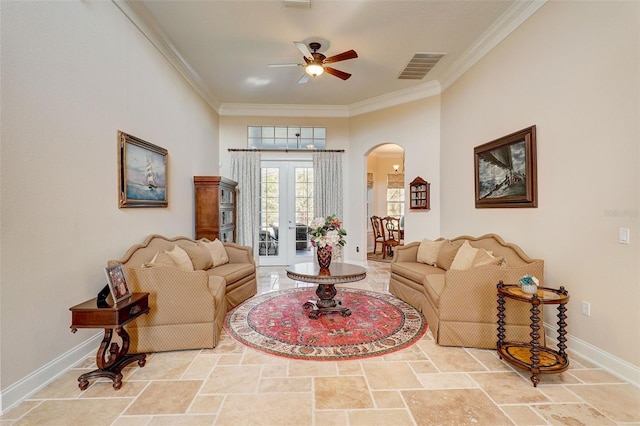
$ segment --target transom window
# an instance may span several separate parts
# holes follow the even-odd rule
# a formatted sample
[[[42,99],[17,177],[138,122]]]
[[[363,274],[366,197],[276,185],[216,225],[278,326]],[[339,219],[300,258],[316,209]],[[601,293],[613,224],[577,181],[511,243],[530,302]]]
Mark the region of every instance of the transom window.
[[[325,149],[326,143],[326,127],[276,126],[248,126],[248,148],[253,149]]]

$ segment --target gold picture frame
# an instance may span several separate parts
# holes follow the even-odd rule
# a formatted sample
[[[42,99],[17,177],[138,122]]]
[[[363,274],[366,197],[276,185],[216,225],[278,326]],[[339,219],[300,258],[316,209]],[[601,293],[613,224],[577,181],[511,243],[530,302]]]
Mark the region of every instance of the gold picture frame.
[[[168,155],[167,150],[121,131],[118,131],[118,140],[119,208],[136,207],[168,207],[167,189],[168,179],[167,163]]]

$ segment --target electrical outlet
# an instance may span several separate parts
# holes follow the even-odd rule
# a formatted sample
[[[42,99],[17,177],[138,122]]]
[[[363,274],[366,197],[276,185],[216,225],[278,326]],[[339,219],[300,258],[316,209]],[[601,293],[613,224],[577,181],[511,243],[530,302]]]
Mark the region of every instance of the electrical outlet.
[[[359,251],[359,246],[356,246],[356,252],[359,253],[360,249]]]
[[[590,316],[590,303],[586,301],[582,301],[582,314],[586,316]]]

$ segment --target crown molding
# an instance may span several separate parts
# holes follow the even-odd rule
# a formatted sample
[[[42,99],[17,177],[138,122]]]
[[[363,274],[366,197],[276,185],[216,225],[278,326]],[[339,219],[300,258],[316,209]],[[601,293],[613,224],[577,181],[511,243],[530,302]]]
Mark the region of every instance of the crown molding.
[[[364,100],[347,106],[331,105],[260,104],[220,103],[215,96],[168,39],[143,4],[130,0],[111,0],[122,12],[177,70],[220,116],[264,116],[273,117],[277,116],[300,117],[351,117],[440,94],[445,90],[547,2],[549,0],[518,0],[468,49],[449,67],[443,73],[440,79],[399,91]]]
[[[311,117],[322,117],[345,118],[359,115],[373,111],[383,109],[440,94],[440,85],[436,80],[399,91],[383,95],[346,106],[330,105],[258,104],[223,103],[218,111],[221,116],[264,116]]]
[[[480,36],[476,42],[465,51],[442,75],[440,79],[442,91],[444,91],[474,65],[494,48],[512,32],[544,5],[549,0],[520,0],[512,4],[499,18],[495,23]]]
[[[206,102],[212,108],[217,112],[220,106],[220,103],[215,96],[208,88],[197,73],[182,56],[173,45],[143,4],[139,2],[128,0],[112,0],[112,2],[152,44],[172,65]]]
[[[376,97],[349,105],[349,110],[350,116],[355,116],[382,109],[437,95],[441,94],[441,87],[437,79],[429,82],[398,91]]]
[[[293,104],[252,104],[230,103],[222,103],[218,112],[220,116],[252,116],[275,117],[331,117],[344,118],[349,117],[349,111],[347,106],[331,105],[315,105]]]
[[[347,107],[347,114],[343,116],[343,110],[339,109],[339,115],[331,115],[331,109],[324,109],[316,110],[317,106],[271,105],[266,105],[264,110],[268,110],[267,116],[305,116],[328,117],[351,117],[421,99],[427,98],[441,93],[452,84],[518,27],[544,5],[549,0],[521,0],[516,2],[486,31],[482,34],[478,40],[444,71],[440,79],[402,90],[351,104]],[[253,104],[222,104],[219,114],[224,115],[248,116],[253,115],[260,111],[260,106]],[[315,111],[322,111],[323,115],[310,115]],[[290,110],[292,108],[303,107],[304,111]],[[233,109],[226,109],[227,105],[233,105]],[[233,114],[227,113],[233,110]]]

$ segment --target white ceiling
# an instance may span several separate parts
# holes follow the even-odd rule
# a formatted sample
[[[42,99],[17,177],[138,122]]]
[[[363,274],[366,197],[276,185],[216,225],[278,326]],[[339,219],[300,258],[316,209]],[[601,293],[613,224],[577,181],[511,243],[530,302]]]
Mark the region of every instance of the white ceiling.
[[[182,72],[216,110],[242,105],[271,105],[330,106],[351,107],[426,91],[438,91],[450,83],[539,7],[541,2],[533,0],[397,0],[391,1],[369,0],[312,0],[308,7],[288,7],[283,0],[262,0],[256,1],[234,0],[185,1],[171,0],[113,0]],[[267,64],[302,63],[302,53],[294,46],[293,41],[321,41],[324,55],[331,56],[353,48],[359,54],[359,58],[331,64],[334,68],[353,74],[346,82],[326,73],[304,84],[296,83],[304,71],[302,67],[269,67]],[[414,53],[446,53],[446,55],[423,80],[398,80],[398,76]]]

